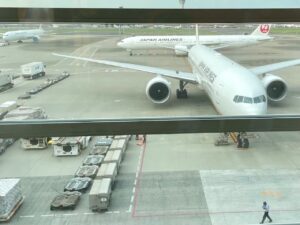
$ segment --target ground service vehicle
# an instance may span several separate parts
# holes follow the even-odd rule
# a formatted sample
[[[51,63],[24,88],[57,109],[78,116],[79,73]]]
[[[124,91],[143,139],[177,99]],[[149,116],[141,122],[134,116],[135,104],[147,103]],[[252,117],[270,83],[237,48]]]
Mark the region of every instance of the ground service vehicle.
[[[91,138],[90,136],[80,136],[76,137],[58,137],[52,138],[52,143],[54,147],[54,155],[57,156],[62,156],[79,155],[83,149],[85,149],[88,145]]]
[[[45,76],[46,72],[45,71],[45,65],[41,62],[33,62],[31,63],[25,64],[21,66],[21,70],[23,78],[28,79],[34,79],[38,77]]]
[[[0,222],[4,222],[10,220],[17,210],[21,205],[23,202],[23,198],[24,200],[21,190],[21,186],[20,179],[0,179]]]
[[[11,74],[4,72],[0,71],[0,92],[1,92],[13,87],[14,83],[13,85],[13,82]]]
[[[80,199],[81,193],[76,191],[72,192],[65,192],[55,196],[51,203],[50,208],[50,210],[61,209],[70,209],[74,210]]]
[[[0,154],[4,153],[7,148],[14,143],[15,140],[11,138],[8,138],[4,139],[0,138]]]
[[[104,179],[96,180],[95,180],[90,191],[89,196],[89,207],[92,211],[96,211],[107,210],[110,202],[111,192],[111,187],[112,183],[110,178],[102,178]]]
[[[38,119],[45,119],[48,117],[43,109],[39,107],[35,107],[21,106],[9,112],[5,115],[4,120],[17,120]],[[21,144],[22,148],[27,149],[43,149],[47,147],[49,138],[45,137],[43,138],[21,138]]]
[[[16,102],[17,101],[7,101],[3,103],[0,106],[0,119],[1,119],[10,111],[17,108],[18,106]]]

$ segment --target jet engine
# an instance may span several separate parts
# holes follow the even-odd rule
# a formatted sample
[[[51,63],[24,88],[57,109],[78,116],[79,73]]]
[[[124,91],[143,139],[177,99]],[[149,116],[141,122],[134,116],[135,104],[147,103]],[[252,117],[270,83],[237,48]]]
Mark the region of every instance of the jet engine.
[[[262,81],[264,86],[266,90],[267,95],[269,100],[272,101],[277,102],[282,100],[286,97],[287,93],[287,85],[285,81],[281,78],[272,74],[267,74],[263,77]]]
[[[40,37],[38,36],[33,36],[32,38],[33,42],[38,42],[40,39]]]
[[[179,56],[184,56],[188,55],[188,47],[183,45],[176,45],[175,48],[175,54]]]
[[[170,82],[160,76],[157,76],[149,81],[147,84],[146,89],[146,94],[149,99],[153,102],[159,104],[161,104],[166,102],[169,100],[171,93]]]

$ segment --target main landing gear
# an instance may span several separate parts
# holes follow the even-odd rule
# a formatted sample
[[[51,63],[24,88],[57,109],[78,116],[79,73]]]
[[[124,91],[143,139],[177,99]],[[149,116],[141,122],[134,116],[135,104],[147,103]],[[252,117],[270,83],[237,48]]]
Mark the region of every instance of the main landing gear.
[[[186,91],[185,86],[186,86],[188,82],[185,82],[181,80],[179,82],[179,89],[176,90],[176,95],[178,99],[182,98],[186,98],[188,97],[187,93],[187,89]]]
[[[239,132],[236,136],[236,133],[232,132],[231,133],[227,133],[221,134],[220,135],[216,141],[215,140],[215,145],[218,146],[230,145],[232,142],[230,144],[229,140],[229,136],[231,138],[233,142],[237,144],[237,148],[244,149],[250,148],[249,147],[249,138],[246,132]]]

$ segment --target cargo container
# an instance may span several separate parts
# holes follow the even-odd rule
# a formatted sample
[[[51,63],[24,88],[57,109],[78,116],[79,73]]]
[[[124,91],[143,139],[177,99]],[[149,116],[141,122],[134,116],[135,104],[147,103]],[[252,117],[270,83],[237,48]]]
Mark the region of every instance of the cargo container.
[[[114,139],[111,144],[109,150],[109,151],[114,150],[121,150],[123,155],[123,153],[124,153],[127,147],[127,140],[125,139]]]
[[[23,197],[21,189],[20,179],[0,179],[0,221],[9,221],[14,214],[21,205],[23,201]]]
[[[114,184],[117,173],[118,173],[117,168],[117,164],[115,163],[106,163],[101,165],[96,176],[96,179],[109,178],[112,180],[112,185]]]
[[[107,210],[110,202],[111,192],[111,188],[112,182],[110,178],[105,178],[97,180],[94,181],[91,189],[89,195],[89,208],[93,211],[98,211]]]
[[[14,83],[13,85],[12,75],[5,72],[2,72],[0,69],[0,92],[1,92],[13,87]]]
[[[110,150],[112,151],[108,151],[103,161],[103,164],[108,163],[114,162],[116,163],[118,168],[119,168],[122,158],[122,151],[120,150]]]
[[[104,156],[102,155],[88,155],[85,159],[84,158],[83,165],[95,165],[100,166],[104,158]]]

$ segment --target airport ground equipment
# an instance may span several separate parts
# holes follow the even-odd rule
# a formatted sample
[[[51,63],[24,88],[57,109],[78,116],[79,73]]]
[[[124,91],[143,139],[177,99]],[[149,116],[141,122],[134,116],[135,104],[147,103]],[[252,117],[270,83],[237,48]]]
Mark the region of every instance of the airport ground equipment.
[[[112,142],[112,143],[109,148],[109,151],[114,150],[121,150],[123,155],[123,153],[124,153],[127,147],[128,140],[126,139],[114,139]]]
[[[118,169],[122,160],[122,150],[110,150],[112,151],[108,151],[103,161],[103,164],[108,163],[110,163],[114,162],[118,165],[117,166]]]
[[[6,72],[0,70],[0,92],[1,92],[13,87],[14,84],[13,83],[12,75],[10,73]]]
[[[18,106],[17,102],[15,101],[7,101],[3,103],[0,106],[0,119],[2,119],[8,112],[17,108]]]
[[[94,178],[95,178],[98,171],[98,167],[99,168],[97,165],[93,165],[89,166],[90,165],[86,165],[84,166],[80,166],[75,173],[75,177],[89,177],[93,179]]]
[[[21,189],[20,179],[0,179],[0,221],[2,222],[9,221],[23,202],[23,197]]]
[[[112,180],[109,178],[102,178],[104,179],[95,180],[90,191],[89,196],[89,208],[93,211],[100,211],[107,210],[110,202],[111,192]]]
[[[112,185],[112,187],[115,181],[116,176],[118,172],[117,169],[117,164],[115,163],[105,163],[107,164],[102,164],[99,169],[96,177],[96,181],[98,179],[109,178],[111,179]]]
[[[104,158],[104,156],[102,155],[88,155],[85,159],[84,158],[83,165],[93,165],[100,166]]]
[[[63,209],[69,209],[74,210],[76,207],[80,199],[81,193],[77,191],[73,191],[75,192],[65,192],[55,196],[51,203],[50,208],[50,210]]]
[[[45,76],[46,72],[45,71],[45,65],[41,62],[33,62],[31,63],[25,64],[21,66],[21,70],[23,78],[28,79],[34,79],[43,76]]]
[[[52,138],[52,143],[54,147],[54,155],[57,156],[64,156],[79,155],[83,149],[84,150],[87,147],[91,138],[91,136],[80,136],[76,137],[56,137]]]
[[[73,192],[74,191],[85,192],[89,187],[92,181],[92,179],[88,177],[75,177],[70,180],[64,188],[65,193],[67,191]]]
[[[18,120],[37,119],[46,119],[47,117],[46,113],[45,112],[42,108],[38,107],[19,106],[21,107],[19,107],[10,111],[5,115],[4,120]],[[21,144],[22,148],[27,149],[42,149],[47,148],[49,138],[45,137],[43,138],[21,138]]]
[[[96,140],[93,146],[93,147],[89,153],[91,155],[103,155],[105,156],[113,140],[112,138],[97,137],[95,138]]]
[[[0,138],[0,155],[5,152],[7,148],[15,142],[15,140],[11,138],[6,138],[4,139]]]

